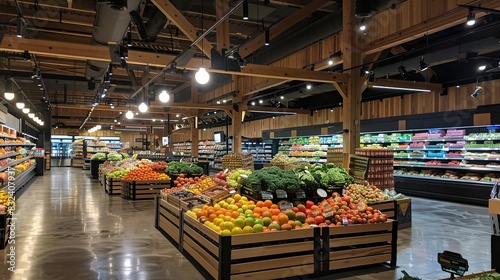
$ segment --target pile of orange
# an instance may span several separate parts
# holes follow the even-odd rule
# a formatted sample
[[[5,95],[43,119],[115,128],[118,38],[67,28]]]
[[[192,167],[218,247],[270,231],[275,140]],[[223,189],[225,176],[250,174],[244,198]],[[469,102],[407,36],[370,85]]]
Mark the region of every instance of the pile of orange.
[[[142,166],[142,167],[132,170],[122,178],[125,180],[134,181],[141,181],[158,180],[160,174],[152,170],[153,169],[149,166]]]

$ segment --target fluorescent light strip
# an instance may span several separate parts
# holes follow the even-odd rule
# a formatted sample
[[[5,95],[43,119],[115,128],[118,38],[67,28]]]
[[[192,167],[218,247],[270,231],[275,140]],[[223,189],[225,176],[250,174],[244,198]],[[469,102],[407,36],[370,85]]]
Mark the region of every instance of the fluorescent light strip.
[[[248,110],[248,112],[263,113],[275,114],[290,115],[295,115],[298,113],[294,112],[288,112],[282,111],[284,112],[274,111],[257,110]]]
[[[397,90],[414,91],[425,92],[429,92],[432,90],[428,89],[421,89],[409,88],[397,87],[385,86],[381,86],[373,85],[372,88],[389,89]]]

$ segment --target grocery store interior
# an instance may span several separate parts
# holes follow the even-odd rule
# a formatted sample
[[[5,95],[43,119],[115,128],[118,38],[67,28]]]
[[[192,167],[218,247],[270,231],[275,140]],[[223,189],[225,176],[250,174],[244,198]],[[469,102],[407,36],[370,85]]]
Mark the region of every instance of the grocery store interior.
[[[496,0],[279,0],[150,0],[70,1],[0,0],[0,246],[0,279],[437,279],[466,274],[462,279],[478,279],[481,274],[500,272],[500,29],[500,2]]]

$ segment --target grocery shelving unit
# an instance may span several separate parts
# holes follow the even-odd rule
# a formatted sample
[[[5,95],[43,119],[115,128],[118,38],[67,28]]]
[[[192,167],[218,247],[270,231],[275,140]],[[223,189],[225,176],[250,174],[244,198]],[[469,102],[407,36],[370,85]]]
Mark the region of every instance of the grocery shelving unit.
[[[172,151],[175,156],[183,156],[190,157],[191,155],[191,142],[187,141],[189,142],[181,142],[173,143],[173,147]]]
[[[199,162],[207,162],[210,164],[208,165],[213,165],[214,153],[215,145],[213,140],[202,140],[198,142],[198,156]]]
[[[330,148],[342,147],[342,135],[338,135],[328,135],[304,137],[298,137],[286,138],[272,141],[277,141],[278,151],[292,157],[298,158],[300,162],[319,163],[327,163],[327,150]]]
[[[248,138],[242,140],[242,153],[248,153],[252,155],[256,170],[262,168],[264,164],[269,163],[272,158],[273,154],[272,149],[272,140],[263,140],[260,138],[251,138],[253,139]]]
[[[231,139],[225,139],[227,140],[223,143],[216,143],[214,146],[214,156],[212,168],[219,170],[222,170],[222,157],[232,151],[232,143]]]

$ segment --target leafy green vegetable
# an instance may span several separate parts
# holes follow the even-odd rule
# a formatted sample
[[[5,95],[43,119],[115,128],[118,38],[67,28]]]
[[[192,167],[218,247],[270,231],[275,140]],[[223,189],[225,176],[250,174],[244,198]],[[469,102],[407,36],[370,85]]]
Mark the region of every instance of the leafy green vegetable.
[[[105,160],[106,158],[106,154],[104,153],[97,153],[93,155],[91,159],[92,160]]]
[[[402,272],[404,276],[398,279],[399,280],[423,280],[420,278],[411,276],[404,270],[400,271]]]
[[[257,184],[263,190],[274,191],[278,189],[289,190],[294,190],[301,186],[301,182],[292,170],[283,170],[277,167],[273,166],[274,167],[264,168],[260,170],[256,170],[246,178],[243,182],[243,186],[253,189]]]
[[[194,164],[188,163],[178,162],[172,161],[174,162],[169,162],[168,166],[165,171],[169,174],[181,174],[179,173],[188,174],[203,174],[203,168]]]

